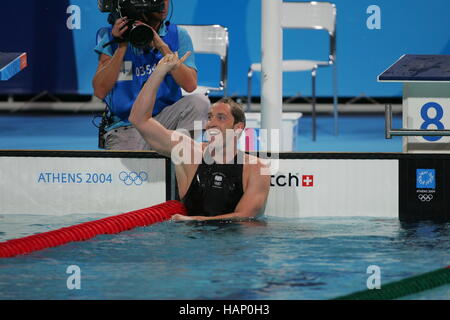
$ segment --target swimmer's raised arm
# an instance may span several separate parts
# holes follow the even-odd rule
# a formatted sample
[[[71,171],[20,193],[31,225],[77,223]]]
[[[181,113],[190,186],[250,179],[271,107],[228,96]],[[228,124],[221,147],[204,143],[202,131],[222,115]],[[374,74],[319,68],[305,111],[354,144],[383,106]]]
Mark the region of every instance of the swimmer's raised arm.
[[[184,62],[190,54],[190,52],[188,52],[179,60],[177,53],[166,55],[158,64],[156,68],[144,85],[134,103],[128,120],[133,124],[143,137],[147,143],[151,145],[154,150],[166,156],[170,157],[172,148],[177,142],[172,140],[171,137],[173,131],[167,129],[154,119],[152,117],[155,102],[158,89],[166,74]]]

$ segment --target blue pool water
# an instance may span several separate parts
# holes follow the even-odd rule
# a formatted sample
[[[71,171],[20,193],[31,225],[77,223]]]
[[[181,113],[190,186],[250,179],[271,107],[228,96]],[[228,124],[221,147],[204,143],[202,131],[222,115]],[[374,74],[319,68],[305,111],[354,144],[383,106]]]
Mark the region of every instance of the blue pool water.
[[[381,268],[381,285],[450,265],[450,224],[437,224],[430,222],[404,224],[395,219],[361,218],[313,218],[291,219],[267,217],[257,223],[201,223],[167,222],[112,235],[102,235],[88,241],[73,243],[13,258],[0,259],[0,299],[277,299],[328,299],[366,289],[367,267],[374,264]],[[82,222],[104,216],[74,216],[59,217],[24,215],[2,215],[0,219],[0,241]],[[450,288],[447,286],[405,298],[422,299],[450,299]],[[72,265],[79,266],[81,273],[81,289],[69,290],[67,286],[68,277],[67,268]]]

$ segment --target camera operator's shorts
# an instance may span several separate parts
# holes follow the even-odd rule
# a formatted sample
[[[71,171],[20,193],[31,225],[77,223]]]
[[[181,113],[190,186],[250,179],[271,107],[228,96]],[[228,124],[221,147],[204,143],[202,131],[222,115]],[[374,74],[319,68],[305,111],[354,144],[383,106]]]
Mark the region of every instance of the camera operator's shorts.
[[[207,116],[210,106],[210,102],[207,96],[200,94],[194,94],[185,96],[174,104],[165,108],[157,115],[153,118],[170,130],[184,129],[192,133],[195,129],[194,125],[194,121],[201,121],[203,130],[207,120]],[[108,131],[104,136],[106,150],[152,150],[151,146],[147,144],[138,131],[132,126],[127,126],[118,128]]]

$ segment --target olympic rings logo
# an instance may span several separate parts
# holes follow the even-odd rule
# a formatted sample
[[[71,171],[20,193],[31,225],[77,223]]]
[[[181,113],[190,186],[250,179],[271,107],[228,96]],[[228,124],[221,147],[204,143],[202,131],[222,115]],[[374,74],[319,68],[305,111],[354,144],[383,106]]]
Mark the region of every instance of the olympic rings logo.
[[[148,181],[148,175],[146,172],[142,171],[138,173],[133,171],[134,172],[127,172],[123,171],[119,174],[119,178],[125,185],[129,186],[134,185],[139,186],[143,184],[144,182]]]
[[[419,200],[423,202],[429,202],[433,199],[433,195],[431,194],[419,194],[418,197]]]

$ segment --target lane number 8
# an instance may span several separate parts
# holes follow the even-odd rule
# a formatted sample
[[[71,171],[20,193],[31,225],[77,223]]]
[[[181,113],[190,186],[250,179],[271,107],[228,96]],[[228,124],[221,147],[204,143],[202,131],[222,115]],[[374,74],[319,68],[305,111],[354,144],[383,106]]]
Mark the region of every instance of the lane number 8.
[[[429,125],[435,125],[437,130],[444,130],[444,124],[439,120],[442,120],[444,112],[442,106],[437,103],[433,102],[429,102],[422,106],[420,113],[422,118],[424,121],[419,129],[425,130],[429,129]],[[436,141],[440,140],[443,136],[423,136],[424,139],[428,141]],[[428,115],[428,111],[433,108],[437,114],[431,119]]]

